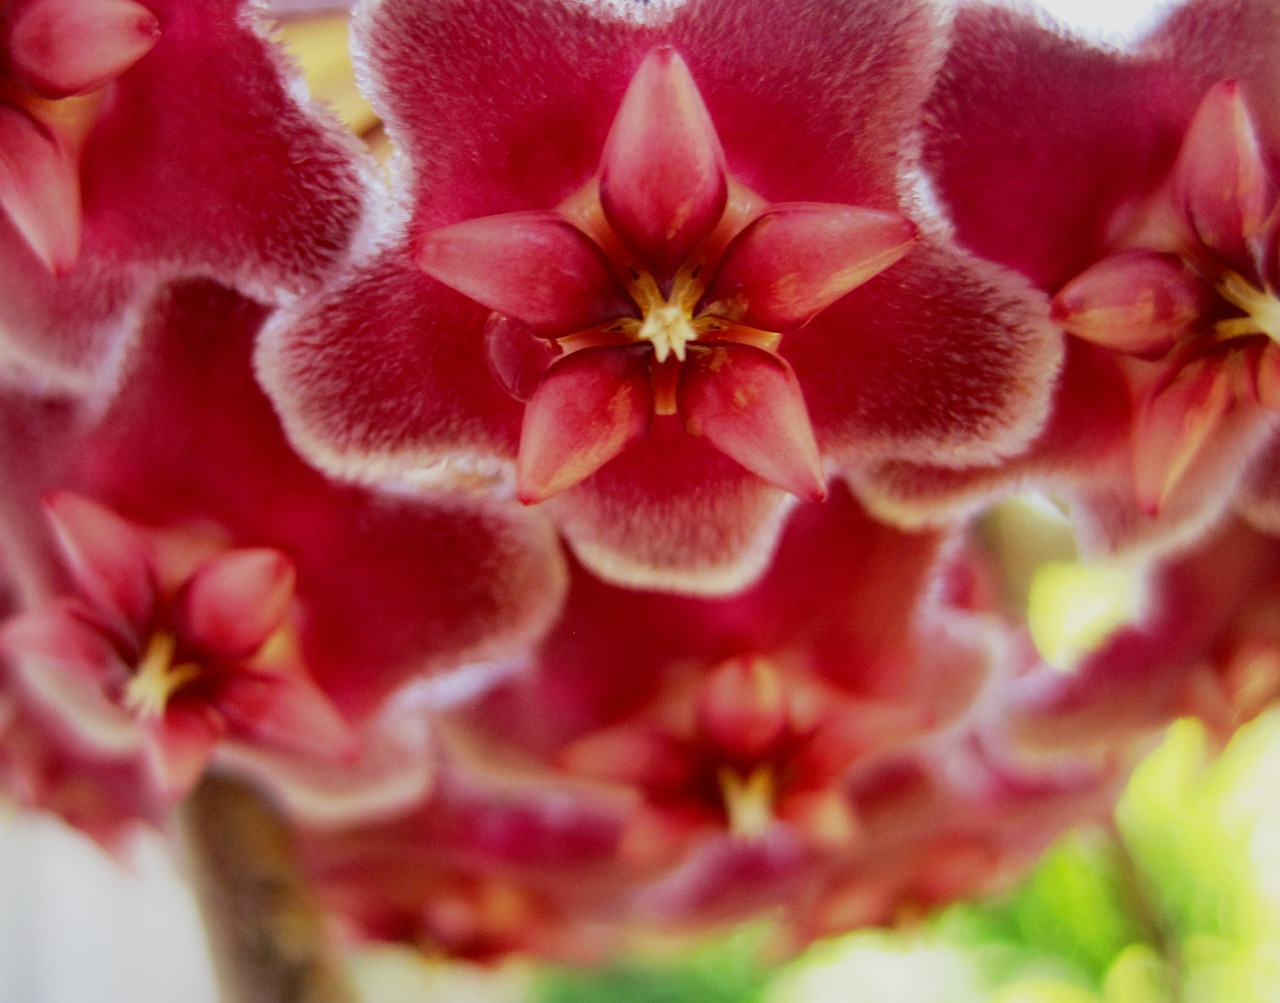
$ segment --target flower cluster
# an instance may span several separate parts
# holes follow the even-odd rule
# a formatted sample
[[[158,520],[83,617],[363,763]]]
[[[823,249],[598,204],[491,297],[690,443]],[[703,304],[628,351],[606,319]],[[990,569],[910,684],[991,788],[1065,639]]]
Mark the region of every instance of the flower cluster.
[[[1137,755],[1177,715],[1198,714],[1223,738],[1280,693],[1280,10],[1272,0],[1188,0],[1128,50],[1103,49],[1008,8],[914,0],[695,0],[651,4],[594,0],[358,0],[351,25],[365,86],[397,154],[385,171],[306,92],[272,35],[272,14],[252,0],[0,0],[0,791],[116,845],[134,826],[162,822],[214,770],[250,776],[285,806],[317,895],[350,932],[488,960],[514,951],[586,960],[637,928],[694,929],[770,912],[790,945],[1002,886],[1066,827],[1105,817]],[[1142,598],[1134,615],[1061,671],[1032,646],[1010,552],[989,531],[996,506],[1021,491],[1058,498],[1086,552],[1132,557]]]

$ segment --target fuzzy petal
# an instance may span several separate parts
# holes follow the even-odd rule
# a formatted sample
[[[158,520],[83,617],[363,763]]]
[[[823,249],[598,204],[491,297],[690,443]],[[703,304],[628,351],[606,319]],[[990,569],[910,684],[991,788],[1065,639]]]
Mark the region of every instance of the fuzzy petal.
[[[491,309],[515,318],[539,333],[560,337],[624,315],[635,315],[635,307],[612,274],[600,249],[573,225],[551,211],[507,214],[470,220],[430,232],[421,241],[415,263],[435,279]]]
[[[160,33],[159,21],[149,8],[131,0],[16,0],[8,28],[9,55],[17,82],[46,98],[59,98],[94,90],[123,73],[155,45]]]
[[[1170,147],[1165,122],[1180,120],[1196,99],[1195,83],[1156,62],[1124,58],[1053,29],[1034,15],[976,3],[958,10],[948,56],[928,106],[925,159],[956,222],[959,238],[981,255],[1016,268],[1050,291],[1098,260],[1107,249],[1111,217],[1118,208],[1153,189],[1171,165],[1175,150]]]
[[[1062,336],[1048,320],[1047,302],[1017,275],[932,241],[922,241],[904,260],[831,306],[802,331],[784,340],[780,351],[797,374],[822,454],[853,470],[872,460],[924,462],[946,466],[985,465],[1023,449],[1042,427],[1063,353]]]
[[[218,556],[201,566],[185,587],[180,602],[179,621],[183,638],[206,652],[228,658],[240,658],[254,654],[282,623],[293,599],[296,574],[292,561],[277,549],[237,549]]]
[[[77,159],[55,135],[15,108],[0,105],[0,204],[31,249],[52,273],[64,274],[74,267],[79,254],[81,238],[80,190]]]
[[[683,371],[679,388],[679,409],[688,433],[701,437],[757,475],[805,500],[821,501],[826,495],[821,461],[799,385],[785,360],[748,345],[720,345],[693,352]]]
[[[158,262],[200,274],[213,274],[260,297],[279,300],[313,284],[347,249],[362,213],[362,179],[357,144],[336,125],[297,102],[292,74],[274,43],[263,37],[244,0],[156,0],[151,4],[162,26],[161,36],[149,53],[115,82],[112,96],[85,143],[82,174],[86,248],[110,260]],[[200,198],[192,198],[192,186],[198,178]]]
[[[670,276],[682,265],[718,222],[728,197],[723,149],[686,64],[677,51],[663,46],[647,54],[626,92],[601,157],[600,198],[606,217],[624,239],[660,277]]]
[[[653,413],[653,391],[647,350],[605,347],[578,351],[551,366],[526,408],[517,471],[517,488],[520,499],[527,504],[541,501],[568,488],[590,476],[648,430]]]
[[[150,542],[132,525],[101,505],[75,494],[64,492],[50,496],[47,502],[48,516],[76,584],[98,613],[104,614],[112,627],[124,631],[126,637],[141,642],[139,634],[149,625],[157,600],[154,559]]]
[[[411,263],[407,247],[392,250],[354,272],[346,282],[293,315],[282,315],[263,335],[258,352],[258,368],[293,444],[316,465],[339,476],[378,479],[436,471],[447,479],[454,461],[515,457],[522,411],[492,375],[481,333],[490,312],[421,274]],[[468,477],[468,468],[459,464],[459,475]]]
[[[896,214],[848,206],[796,203],[772,207],[733,239],[699,309],[766,331],[786,332],[802,326],[830,304],[902,258],[916,239],[916,227],[910,220]]]

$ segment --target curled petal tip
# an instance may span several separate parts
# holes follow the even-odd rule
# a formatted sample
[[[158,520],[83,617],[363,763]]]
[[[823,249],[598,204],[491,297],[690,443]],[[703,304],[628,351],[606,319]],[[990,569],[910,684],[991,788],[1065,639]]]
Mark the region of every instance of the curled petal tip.
[[[626,92],[604,147],[601,164],[600,197],[606,217],[628,244],[639,253],[647,265],[661,275],[670,275],[683,264],[718,222],[726,204],[728,192],[723,150],[710,115],[682,57],[668,45],[651,50],[642,62]]]
[[[256,652],[283,623],[293,598],[295,581],[294,564],[284,553],[269,548],[235,550],[216,556],[199,568],[187,584],[181,598],[180,615],[188,638],[209,652],[232,657],[243,657]]]
[[[32,0],[17,11],[9,28],[8,44],[14,75],[21,84],[44,97],[61,98],[98,89],[131,67],[157,43],[161,32],[158,18],[146,7],[131,0]]]

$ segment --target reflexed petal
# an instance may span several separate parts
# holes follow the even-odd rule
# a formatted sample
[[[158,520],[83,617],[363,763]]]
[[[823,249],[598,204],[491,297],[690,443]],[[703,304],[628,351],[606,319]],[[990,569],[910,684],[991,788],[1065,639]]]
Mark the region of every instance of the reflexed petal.
[[[916,237],[916,225],[898,214],[849,206],[798,203],[775,206],[754,221],[734,239],[698,310],[720,316],[763,330],[783,333],[802,326],[827,306],[902,258],[909,250]]]
[[[689,434],[705,437],[712,445],[766,480],[808,501],[820,500],[826,496],[822,465],[799,385],[789,365],[779,357],[747,345],[725,345],[693,351],[684,368],[679,388],[679,410]]]
[[[1234,402],[1227,368],[1212,359],[1187,364],[1172,382],[1152,395],[1135,415],[1133,431],[1135,487],[1139,507],[1150,516],[1157,515],[1169,495],[1180,483],[1197,457],[1213,437]]]
[[[79,254],[81,231],[81,215],[78,159],[52,134],[17,109],[0,105],[0,205],[35,253],[51,272],[62,275],[74,266]]]
[[[572,224],[550,211],[506,214],[470,220],[430,232],[422,238],[415,260],[418,266],[437,280],[497,312],[516,318],[537,332],[551,336],[565,335],[626,315],[635,315],[636,308],[612,274],[600,249]]]
[[[719,221],[727,196],[724,155],[712,121],[683,59],[674,49],[664,46],[647,54],[625,94],[601,158],[600,198],[606,216],[618,232],[661,277],[669,276],[684,263]]]
[[[1069,332],[1083,339],[1127,353],[1143,357],[1163,355],[1181,338],[1203,327],[1212,298],[1209,288],[1174,257],[1143,250],[1131,250],[1106,257],[1067,284],[1052,301],[1052,317]]]
[[[76,584],[97,610],[111,618],[111,627],[126,631],[126,637],[141,643],[138,633],[149,625],[157,597],[153,555],[150,543],[135,527],[99,504],[77,495],[65,492],[49,496],[47,510],[55,534]]]
[[[559,356],[554,343],[538,338],[524,325],[508,317],[493,314],[485,325],[485,342],[487,359],[494,375],[511,396],[520,401],[528,401],[535,391],[547,368]]]
[[[517,467],[517,487],[520,498],[527,503],[542,501],[591,475],[647,431],[653,414],[653,393],[647,350],[605,347],[577,351],[550,367],[526,408]]]
[[[226,722],[229,736],[252,743],[263,743],[328,760],[350,759],[357,750],[354,734],[327,696],[309,680],[296,675],[245,670],[231,672],[224,681],[215,703]]]
[[[675,740],[647,723],[623,725],[590,733],[561,749],[557,756],[557,765],[573,774],[616,783],[633,784],[660,791],[670,790],[688,782],[692,771],[690,757]]]
[[[260,548],[236,550],[216,556],[200,567],[184,588],[180,601],[179,616],[183,639],[217,656],[236,658],[252,655],[283,622],[293,599],[295,572],[291,560],[278,550]]]
[[[1275,203],[1275,193],[1269,182],[1258,140],[1240,88],[1234,81],[1222,81],[1209,90],[1190,124],[1175,167],[1174,185],[1199,236],[1209,248],[1236,264],[1250,261],[1248,241],[1259,232]]]
[[[145,719],[147,759],[154,779],[164,794],[173,801],[183,798],[194,788],[211,760],[217,743],[224,733],[224,725],[216,712],[204,705],[175,702],[169,705],[163,715]]]
[[[159,22],[149,9],[131,0],[13,0],[15,10],[8,27],[9,55],[17,82],[46,97],[57,98],[94,90],[128,69],[156,43],[160,33]]]

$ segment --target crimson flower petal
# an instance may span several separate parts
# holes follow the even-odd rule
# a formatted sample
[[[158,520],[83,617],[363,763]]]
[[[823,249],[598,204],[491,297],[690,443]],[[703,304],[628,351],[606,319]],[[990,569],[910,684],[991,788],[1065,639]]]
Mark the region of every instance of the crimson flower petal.
[[[224,725],[217,713],[205,705],[174,702],[162,714],[146,718],[143,723],[146,736],[146,753],[149,767],[156,784],[170,800],[176,801],[186,796],[195,786],[211,761],[218,741],[224,732]]]
[[[46,98],[60,98],[97,89],[126,70],[155,45],[160,33],[159,21],[149,8],[131,0],[14,0],[8,27],[8,41],[12,72],[19,83]]]
[[[234,671],[223,680],[215,705],[225,720],[229,736],[255,743],[262,743],[331,761],[349,759],[357,750],[354,734],[330,700],[308,679],[293,674],[248,670]]]
[[[1212,299],[1208,287],[1174,256],[1143,250],[1128,250],[1104,258],[1062,287],[1052,302],[1052,317],[1073,335],[1126,353],[1143,357],[1163,355],[1182,338],[1202,326]]]
[[[106,613],[113,628],[125,630],[125,636],[141,641],[137,634],[149,625],[157,599],[153,554],[149,544],[132,525],[99,504],[74,494],[64,492],[51,495],[47,502],[48,515],[75,583],[98,612]]]
[[[826,493],[821,461],[800,388],[790,366],[778,357],[749,345],[719,345],[691,352],[679,385],[679,407],[686,429],[694,436],[704,436],[712,445],[768,481],[807,501],[822,501]]]
[[[917,233],[914,223],[899,214],[850,206],[792,202],[771,208],[735,237],[703,299],[700,310],[767,331],[786,332],[802,326],[821,310],[902,258],[909,251]]]
[[[653,390],[646,351],[604,347],[575,352],[551,366],[526,407],[517,468],[517,487],[520,499],[529,504],[546,499],[590,476],[648,430],[653,412]]]
[[[58,139],[20,110],[0,104],[0,205],[36,255],[55,274],[67,273],[75,264],[79,253],[81,235],[80,193],[77,160]]]
[[[415,259],[418,266],[434,278],[495,311],[513,317],[537,331],[552,336],[569,334],[635,311],[635,307],[611,272],[600,249],[571,223],[552,212],[524,212],[474,219],[430,232],[422,240]]]
[[[294,564],[281,551],[265,548],[235,550],[216,556],[200,567],[185,586],[180,599],[179,620],[183,637],[206,652],[229,658],[246,657],[256,652],[273,632],[281,626],[293,599],[295,576]]]
[[[623,99],[601,157],[600,198],[607,220],[660,276],[669,276],[686,261],[719,220],[726,204],[727,190],[723,151],[713,123],[684,61],[674,49],[664,46],[650,52],[643,60]]]
[[[1199,236],[1207,246],[1233,262],[1250,261],[1248,241],[1261,230],[1275,202],[1275,193],[1268,181],[1266,165],[1239,84],[1230,80],[1217,83],[1205,96],[1189,126],[1174,169],[1174,185]]]

